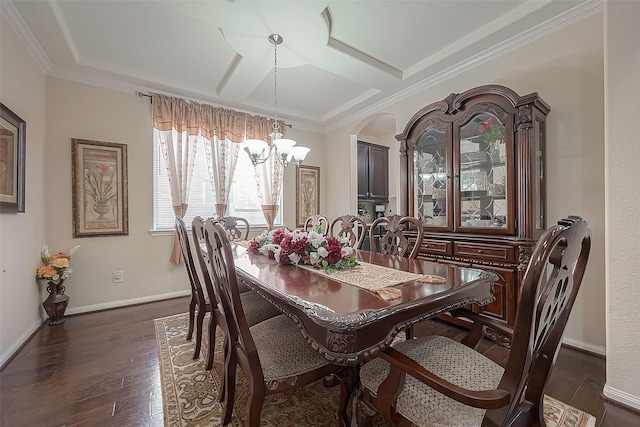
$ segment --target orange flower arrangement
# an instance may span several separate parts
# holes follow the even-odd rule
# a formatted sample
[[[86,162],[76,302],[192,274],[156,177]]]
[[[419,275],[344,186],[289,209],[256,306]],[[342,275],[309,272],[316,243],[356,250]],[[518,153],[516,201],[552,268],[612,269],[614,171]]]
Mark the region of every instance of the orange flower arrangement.
[[[50,254],[49,246],[43,246],[41,250],[40,265],[37,269],[36,274],[36,279],[40,280],[41,279],[58,284],[62,281],[70,277],[73,271],[70,267],[71,256],[76,252],[79,247],[79,245],[71,249],[68,254],[59,252],[52,256]]]

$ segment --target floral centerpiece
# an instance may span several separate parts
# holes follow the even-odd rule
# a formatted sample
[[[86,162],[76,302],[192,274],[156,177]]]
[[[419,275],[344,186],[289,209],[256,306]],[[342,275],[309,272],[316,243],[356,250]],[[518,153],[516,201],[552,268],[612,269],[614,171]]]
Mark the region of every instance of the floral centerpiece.
[[[68,254],[59,252],[51,256],[49,246],[43,246],[41,250],[40,263],[36,273],[36,279],[42,279],[55,284],[58,284],[70,277],[73,271],[70,267],[70,263],[71,257],[80,246],[77,246],[70,250]]]
[[[280,264],[291,265],[303,264],[322,269],[329,272],[333,270],[356,266],[356,258],[354,249],[348,245],[348,238],[331,238],[315,231],[311,231],[283,229],[264,231],[250,242],[248,250],[251,253],[258,253],[275,258]]]

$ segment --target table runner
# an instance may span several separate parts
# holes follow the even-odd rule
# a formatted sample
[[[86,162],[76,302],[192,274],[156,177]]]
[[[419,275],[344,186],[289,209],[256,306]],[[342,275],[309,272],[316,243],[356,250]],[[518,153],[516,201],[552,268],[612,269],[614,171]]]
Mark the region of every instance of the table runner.
[[[392,286],[411,281],[418,281],[428,283],[444,283],[446,279],[436,276],[413,273],[382,266],[359,261],[357,266],[343,269],[326,271],[305,265],[297,265],[300,267],[331,279],[362,288],[373,292],[377,294],[382,298],[386,300],[393,300],[401,297],[401,291],[392,287]]]

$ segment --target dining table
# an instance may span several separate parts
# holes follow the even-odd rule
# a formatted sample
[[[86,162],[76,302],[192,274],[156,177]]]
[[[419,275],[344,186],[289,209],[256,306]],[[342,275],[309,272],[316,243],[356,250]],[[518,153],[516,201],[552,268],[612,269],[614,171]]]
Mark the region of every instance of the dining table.
[[[411,326],[444,312],[470,304],[485,305],[494,300],[493,284],[500,277],[494,272],[417,259],[412,259],[355,249],[358,266],[334,271],[298,265],[282,265],[266,255],[249,253],[242,245],[234,245],[235,266],[239,282],[243,283],[267,300],[296,323],[309,344],[332,363],[345,366],[356,366],[373,358],[390,345],[398,334]]]

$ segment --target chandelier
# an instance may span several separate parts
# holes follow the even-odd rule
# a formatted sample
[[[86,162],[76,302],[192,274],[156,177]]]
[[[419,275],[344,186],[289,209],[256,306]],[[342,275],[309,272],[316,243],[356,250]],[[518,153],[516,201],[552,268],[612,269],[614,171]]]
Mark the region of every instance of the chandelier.
[[[296,141],[289,139],[283,138],[283,134],[280,129],[280,123],[278,122],[277,99],[277,47],[283,42],[283,38],[278,34],[271,34],[268,38],[269,42],[274,45],[274,121],[272,125],[272,132],[269,134],[271,138],[271,144],[267,148],[267,144],[264,140],[253,139],[245,140],[244,145],[244,149],[249,155],[254,166],[266,162],[271,155],[274,154],[274,146],[277,160],[285,167],[291,162],[295,162],[299,166],[305,158],[310,149],[306,147],[296,146]]]

